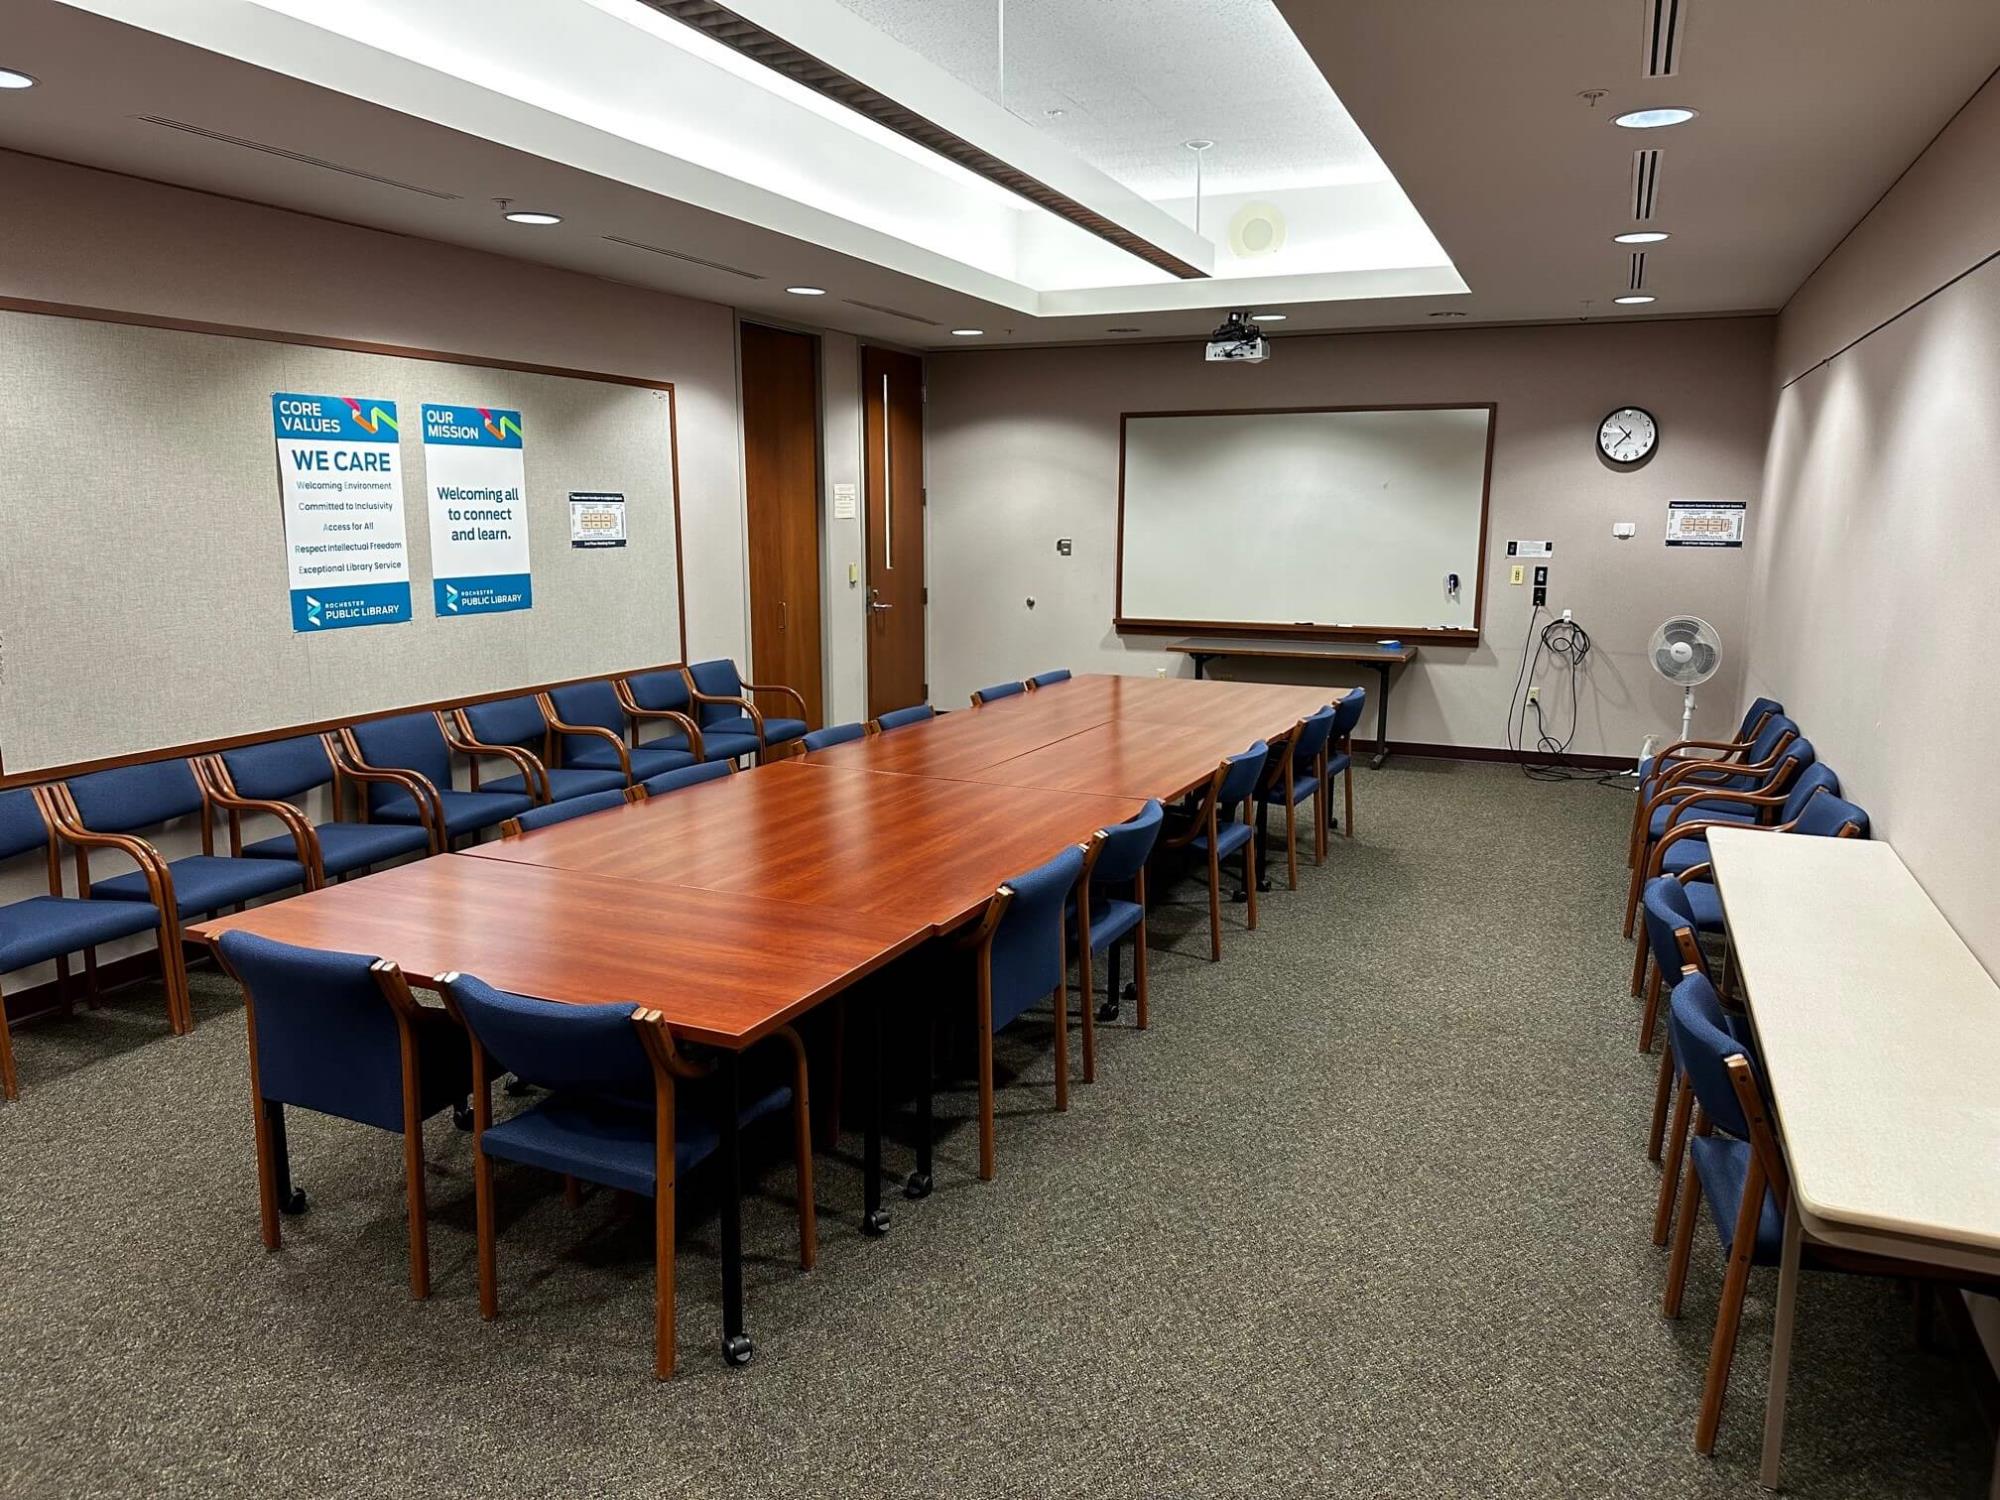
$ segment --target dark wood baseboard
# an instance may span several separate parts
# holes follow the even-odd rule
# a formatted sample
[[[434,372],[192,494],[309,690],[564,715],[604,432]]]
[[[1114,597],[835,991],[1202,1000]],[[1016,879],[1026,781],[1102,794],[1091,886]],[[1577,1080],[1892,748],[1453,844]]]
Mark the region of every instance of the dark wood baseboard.
[[[1389,741],[1391,754],[1491,762],[1517,763],[1523,759],[1522,753],[1504,747],[1458,746],[1417,742]],[[1613,771],[1631,771],[1636,769],[1636,761],[1630,757],[1575,753],[1564,757],[1565,764],[1581,769]],[[1355,757],[1373,753],[1373,743],[1357,736],[1355,740]],[[1547,764],[1547,757],[1531,753],[1526,758],[1533,764]]]
[[[51,980],[3,995],[4,1010],[9,1025],[16,1025],[61,1014],[62,994],[59,981]],[[105,996],[119,987],[143,980],[159,981],[161,975],[158,951],[150,949],[100,962],[98,966],[98,992]],[[83,1002],[87,994],[80,953],[71,956],[70,996],[78,1003]]]

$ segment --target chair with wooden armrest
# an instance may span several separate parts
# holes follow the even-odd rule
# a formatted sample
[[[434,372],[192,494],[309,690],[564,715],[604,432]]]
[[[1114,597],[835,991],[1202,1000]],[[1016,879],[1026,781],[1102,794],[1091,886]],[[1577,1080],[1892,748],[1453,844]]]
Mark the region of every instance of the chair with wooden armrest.
[[[1337,778],[1343,782],[1344,803],[1343,838],[1352,838],[1355,815],[1353,769],[1353,734],[1364,713],[1368,699],[1366,689],[1356,687],[1334,703],[1336,717],[1329,743],[1322,781],[1330,799],[1332,785]]]
[[[1643,839],[1657,794],[1667,786],[1693,781],[1724,789],[1751,789],[1768,772],[1778,755],[1799,732],[1797,724],[1780,712],[1764,715],[1754,736],[1744,741],[1686,741],[1653,758],[1640,778],[1628,842],[1628,863],[1643,863]],[[1715,751],[1709,756],[1676,753],[1691,747]]]
[[[308,889],[392,859],[433,851],[430,830],[422,825],[350,822],[342,819],[344,769],[329,735],[306,735],[236,747],[197,760],[197,770],[204,776],[211,802],[225,813],[232,854],[268,859],[304,857],[309,871]],[[316,825],[294,800],[328,787],[336,818]],[[245,843],[243,821],[247,814],[262,814],[278,819],[285,832]]]
[[[1297,807],[1309,797],[1313,806],[1313,858],[1316,865],[1323,862],[1328,837],[1325,762],[1338,718],[1338,707],[1329,705],[1302,719],[1288,735],[1289,751],[1282,762],[1271,765],[1261,795],[1261,802],[1281,801],[1285,812],[1289,888],[1296,890],[1298,866],[1295,835]]]
[[[808,732],[800,742],[807,753],[862,739],[872,732],[865,722],[851,722]]]
[[[936,712],[928,702],[886,712],[878,716],[872,721],[877,733],[886,732],[936,718]]]
[[[542,712],[560,741],[559,762],[569,768],[619,772],[627,785],[697,762],[691,750],[664,741],[632,744],[632,721],[610,680],[594,679],[564,685],[540,694]]]
[[[742,679],[734,662],[726,658],[690,664],[687,670],[690,693],[704,740],[720,735],[754,735],[760,761],[772,750],[803,738],[808,731],[803,696],[789,686],[753,684]],[[753,698],[759,693],[786,695],[797,705],[798,718],[767,715],[757,708]]]
[[[1648,943],[1657,962],[1648,991],[1642,1027],[1641,1051],[1650,1051],[1664,986],[1677,984],[1690,973],[1713,979],[1699,939],[1702,932],[1722,932],[1720,909],[1712,884],[1691,885],[1674,877],[1661,877],[1648,883],[1644,900]],[[1672,1087],[1678,1072],[1670,1036],[1662,1045],[1647,1141],[1648,1158],[1663,1165],[1662,1182],[1657,1195],[1653,1235],[1655,1245],[1666,1245],[1692,1099],[1684,1086],[1676,1096]],[[1667,1135],[1667,1111],[1670,1098],[1674,1101],[1671,1146],[1663,1155],[1663,1142]]]
[[[457,790],[452,778],[452,736],[441,713],[426,711],[357,722],[339,731],[349,766],[357,771],[395,770],[416,777],[420,784],[414,788],[364,777],[370,821],[411,824],[428,822],[446,851],[456,838],[475,835],[535,805],[536,797],[529,791]]]
[[[704,782],[726,779],[737,773],[735,762],[726,761],[708,761],[666,772],[649,779],[641,785],[650,797],[657,797]]]
[[[1666,776],[1642,813],[1641,843],[1628,885],[1626,927],[1631,932],[1639,887],[1650,848],[1670,827],[1699,816],[1714,821],[1756,822],[1777,820],[1803,775],[1816,764],[1816,750],[1810,741],[1795,735],[1783,740],[1783,747],[1752,783],[1717,787],[1707,781]]]
[[[447,1006],[471,1034],[474,1166],[481,1316],[497,1316],[494,1162],[500,1159],[654,1199],[656,1265],[655,1376],[671,1377],[676,1361],[674,1281],[676,1185],[719,1148],[719,1119],[734,1094],[738,1128],[790,1111],[793,1123],[801,1269],[810,1270],[816,1258],[806,1061],[802,1042],[789,1026],[775,1032],[786,1057],[733,1091],[710,1080],[715,1070],[684,1060],[658,1013],[628,1003],[562,1004],[510,994],[465,974],[445,974],[439,985]],[[492,1118],[489,1079],[497,1068],[549,1092],[543,1100],[499,1123]],[[725,1328],[724,1359],[734,1365],[749,1361],[749,1338]],[[725,1279],[740,1278],[740,1266],[724,1266]]]
[[[1724,741],[1687,740],[1673,743],[1639,761],[1637,774],[1642,792],[1656,768],[1664,770],[1681,761],[1698,761],[1704,758],[1692,752],[1699,750],[1726,751],[1747,749],[1755,740],[1771,716],[1784,714],[1783,704],[1773,698],[1760,697],[1753,700],[1746,710],[1732,740]]]
[[[95,945],[151,931],[158,942],[170,1025],[174,1033],[184,1031],[184,980],[179,963],[179,931],[170,900],[89,899],[87,880],[80,882],[83,897],[64,895],[57,824],[44,806],[44,788],[17,788],[0,792],[0,863],[39,851],[47,865],[48,893],[0,903],[0,975],[54,959],[63,1005],[71,1003],[68,955],[83,952],[90,991],[96,993]],[[0,1096],[11,1100],[19,1097],[19,1080],[3,1003],[0,999]],[[90,839],[92,847],[118,848],[163,881],[148,845],[110,835]]]
[[[1072,671],[1067,668],[1060,668],[1037,674],[1026,680],[1024,685],[1028,692],[1072,679]]]
[[[970,698],[972,706],[976,708],[986,703],[1022,694],[1026,689],[1025,682],[1004,682],[972,692]]]
[[[614,769],[583,769],[551,764],[554,734],[537,696],[530,694],[461,707],[452,715],[457,733],[448,735],[453,750],[470,758],[470,784],[474,790],[529,793],[539,803],[549,803],[625,787],[621,771]],[[519,773],[496,779],[482,780],[480,758],[497,756],[509,760]]]
[[[1210,778],[1192,819],[1177,831],[1162,837],[1163,848],[1187,847],[1207,858],[1212,962],[1221,959],[1221,861],[1241,848],[1244,856],[1248,930],[1257,928],[1257,898],[1253,826],[1241,817],[1243,806],[1254,792],[1266,764],[1268,745],[1260,739],[1244,752],[1221,761]]]
[[[305,1212],[305,1194],[292,1184],[284,1112],[288,1105],[393,1132],[403,1137],[411,1296],[422,1299],[430,1293],[422,1122],[450,1108],[461,1129],[470,1129],[471,1076],[465,1035],[445,1012],[417,1004],[400,969],[381,958],[293,946],[242,931],[223,932],[216,945],[219,962],[243,989],[249,1045],[261,1234],[267,1250],[282,1247],[281,1216]]]
[[[500,831],[502,838],[515,838],[532,831],[646,799],[648,794],[643,787],[616,787],[537,806],[501,822]]]
[[[614,679],[614,689],[633,729],[633,743],[640,743],[640,732],[649,725],[660,726],[663,732],[644,742],[688,751],[696,761],[727,759],[756,752],[755,736],[722,736],[712,745],[696,721],[697,710],[684,669],[675,666]]]
[[[1133,947],[1138,1029],[1149,1027],[1149,999],[1146,922],[1146,865],[1156,845],[1165,819],[1159,800],[1151,798],[1133,819],[1098,830],[1086,846],[1085,866],[1070,904],[1070,918],[1076,930],[1084,1047],[1084,1082],[1095,1081],[1095,1023],[1117,1021],[1122,999],[1119,968],[1119,943],[1129,936]],[[1106,998],[1100,1007],[1094,1001],[1094,953],[1106,952],[1108,968]]]

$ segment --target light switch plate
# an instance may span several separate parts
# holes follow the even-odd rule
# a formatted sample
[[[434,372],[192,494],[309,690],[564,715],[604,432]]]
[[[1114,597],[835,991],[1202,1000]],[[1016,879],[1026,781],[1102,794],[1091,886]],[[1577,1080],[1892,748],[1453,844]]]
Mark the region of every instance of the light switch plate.
[[[1612,529],[1614,538],[1622,540],[1632,539],[1636,534],[1636,522],[1615,522]]]

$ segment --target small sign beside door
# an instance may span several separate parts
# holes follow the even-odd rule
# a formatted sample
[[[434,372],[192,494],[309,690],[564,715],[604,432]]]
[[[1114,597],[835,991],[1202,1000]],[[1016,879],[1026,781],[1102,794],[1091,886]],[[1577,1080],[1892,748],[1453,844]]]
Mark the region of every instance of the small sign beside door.
[[[573,548],[625,547],[627,543],[625,495],[615,492],[569,492],[571,544]]]
[[[837,482],[832,486],[833,508],[833,518],[851,520],[858,518],[858,508],[857,485],[849,482]]]

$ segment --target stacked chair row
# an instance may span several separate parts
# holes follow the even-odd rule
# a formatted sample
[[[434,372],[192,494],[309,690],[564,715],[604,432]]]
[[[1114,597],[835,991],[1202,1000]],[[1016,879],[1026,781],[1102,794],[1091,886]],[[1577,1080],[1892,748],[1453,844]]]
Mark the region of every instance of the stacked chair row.
[[[1730,989],[1727,929],[1705,838],[1716,827],[1749,829],[1777,836],[1867,838],[1868,812],[1842,797],[1840,781],[1777,701],[1761,697],[1749,707],[1733,740],[1681,742],[1643,764],[1628,846],[1627,936],[1642,921],[1632,980],[1633,994],[1645,993],[1638,1046],[1650,1053],[1664,1012],[1665,1036],[1655,1084],[1646,1149],[1663,1168],[1651,1226],[1654,1244],[1671,1247],[1663,1300],[1664,1316],[1679,1316],[1699,1209],[1705,1201],[1727,1267],[1694,1434],[1698,1451],[1713,1452],[1752,1265],[1776,1265],[1789,1206],[1788,1178],[1759,1067],[1750,1018]],[[1810,1264],[1891,1276],[1938,1276],[1937,1270],[1835,1253]]]
[[[617,793],[685,768],[760,758],[805,738],[805,719],[762,714],[753,694],[799,695],[790,688],[745,682],[732,662],[720,660],[612,679],[594,679],[446,711],[424,711],[362,721],[329,731],[94,772],[41,786],[0,791],[0,862],[40,851],[48,866],[49,894],[0,906],[0,974],[54,959],[66,1003],[70,986],[69,955],[82,953],[88,992],[96,994],[96,946],[151,931],[158,942],[170,1027],[178,1034],[193,1028],[181,934],[183,924],[263,898],[324,885],[393,860],[441,852],[539,808],[605,792]],[[171,859],[140,834],[187,820],[199,822],[202,852]],[[18,1080],[4,1008],[0,1006],[0,1094],[18,1098]],[[333,819],[316,823],[298,803],[325,790]],[[281,832],[246,839],[244,820],[258,814],[275,820]],[[128,861],[136,868],[104,879],[92,875],[92,858]],[[65,894],[64,854],[74,856],[75,896]],[[468,788],[455,786],[454,763],[466,759]],[[227,854],[217,850],[218,820],[227,834]],[[482,774],[496,760],[508,769],[496,778]]]

